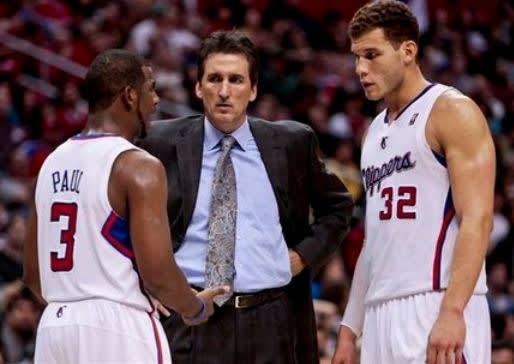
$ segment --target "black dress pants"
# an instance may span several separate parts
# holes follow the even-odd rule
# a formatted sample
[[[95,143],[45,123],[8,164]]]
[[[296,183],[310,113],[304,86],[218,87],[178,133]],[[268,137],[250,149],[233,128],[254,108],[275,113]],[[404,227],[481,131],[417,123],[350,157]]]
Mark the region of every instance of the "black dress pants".
[[[215,312],[206,324],[190,327],[185,325],[179,315],[174,313],[162,322],[167,336],[172,354],[172,360],[174,364],[295,364],[297,361],[295,357],[295,343],[294,320],[288,295],[284,294],[274,300],[255,306],[247,308],[236,308],[232,305],[226,304],[220,308],[215,305]]]

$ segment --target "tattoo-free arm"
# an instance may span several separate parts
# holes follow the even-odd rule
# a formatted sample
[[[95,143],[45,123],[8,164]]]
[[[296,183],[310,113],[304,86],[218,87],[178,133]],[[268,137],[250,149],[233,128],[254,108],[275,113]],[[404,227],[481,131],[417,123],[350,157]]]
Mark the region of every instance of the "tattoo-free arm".
[[[25,239],[24,250],[23,275],[23,280],[25,283],[38,298],[42,296],[39,271],[39,269],[37,239],[37,210],[36,212],[34,197],[32,197],[31,201],[27,226],[26,241]]]
[[[430,129],[446,158],[456,216],[459,227],[452,259],[449,283],[443,297],[438,317],[431,331],[427,353],[428,362],[432,363],[454,352],[459,362],[462,355],[466,329],[463,312],[473,292],[484,262],[492,226],[495,171],[495,155],[493,142],[485,119],[477,105],[467,97],[452,93],[441,96],[433,110]]]
[[[131,239],[133,244],[137,265],[145,286],[159,301],[183,315],[193,318],[200,310],[202,305],[191,290],[182,272],[177,265],[173,255],[166,207],[167,195],[166,177],[164,167],[157,159],[144,152],[138,151],[128,151],[119,162],[123,164],[121,180],[126,186]]]

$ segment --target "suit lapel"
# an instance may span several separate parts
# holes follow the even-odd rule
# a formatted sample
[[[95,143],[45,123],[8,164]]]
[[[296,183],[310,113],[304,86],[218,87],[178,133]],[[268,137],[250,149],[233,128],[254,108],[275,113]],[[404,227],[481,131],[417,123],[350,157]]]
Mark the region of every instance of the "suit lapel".
[[[258,119],[249,118],[250,127],[258,148],[269,178],[278,204],[281,220],[287,216],[287,210],[288,206],[287,197],[288,173],[287,162],[287,153],[283,141],[275,130]]]
[[[180,135],[180,140],[177,141],[177,160],[181,184],[181,191],[183,199],[183,206],[184,226],[188,226],[192,216],[197,195],[201,170],[203,147],[204,126],[202,117],[192,120],[190,125],[181,130]],[[174,193],[172,190],[170,193]]]

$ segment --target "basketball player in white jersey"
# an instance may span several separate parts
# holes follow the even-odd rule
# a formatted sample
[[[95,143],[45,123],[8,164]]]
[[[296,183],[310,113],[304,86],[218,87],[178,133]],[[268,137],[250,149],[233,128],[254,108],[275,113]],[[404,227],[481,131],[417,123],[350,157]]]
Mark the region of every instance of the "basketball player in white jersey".
[[[495,153],[487,122],[476,104],[453,88],[428,82],[421,73],[416,57],[418,53],[418,23],[408,7],[400,1],[376,1],[365,5],[356,12],[349,26],[351,49],[356,58],[356,71],[368,100],[384,100],[386,109],[375,118],[369,128],[362,147],[361,168],[366,189],[366,240],[358,261],[349,301],[341,325],[333,364],[355,364],[355,339],[362,333],[361,364],[444,363],[462,363],[483,364],[490,363],[490,322],[485,295],[486,291],[484,260],[492,223]]]
[[[152,70],[131,53],[123,50],[109,50],[99,55],[88,70],[85,81],[90,112],[86,127],[82,133],[64,142],[46,159],[39,173],[35,193],[35,207],[31,214],[25,253],[24,278],[31,289],[48,303],[41,319],[37,334],[35,363],[171,363],[169,347],[148,292],[165,305],[180,313],[186,322],[193,325],[204,322],[213,312],[212,296],[225,292],[221,287],[206,291],[195,296],[173,259],[165,202],[167,198],[166,177],[162,164],[155,158],[134,146],[130,141],[149,127],[149,117],[158,102]]]

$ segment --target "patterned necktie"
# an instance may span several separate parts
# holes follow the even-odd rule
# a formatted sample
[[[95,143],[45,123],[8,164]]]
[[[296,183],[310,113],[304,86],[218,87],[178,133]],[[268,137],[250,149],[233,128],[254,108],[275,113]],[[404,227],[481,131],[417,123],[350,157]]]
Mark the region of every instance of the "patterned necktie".
[[[213,181],[211,195],[211,201],[208,232],[208,242],[206,262],[206,272],[205,283],[206,287],[210,287],[222,285],[227,285],[231,288],[230,293],[218,296],[213,300],[220,306],[228,300],[232,295],[235,272],[234,263],[235,237],[237,209],[237,200],[235,175],[232,162],[230,156],[230,151],[235,141],[232,136],[228,135],[221,140],[221,152],[216,164]]]

